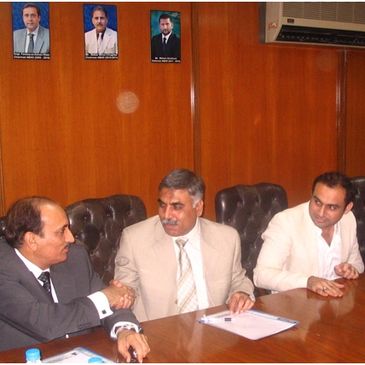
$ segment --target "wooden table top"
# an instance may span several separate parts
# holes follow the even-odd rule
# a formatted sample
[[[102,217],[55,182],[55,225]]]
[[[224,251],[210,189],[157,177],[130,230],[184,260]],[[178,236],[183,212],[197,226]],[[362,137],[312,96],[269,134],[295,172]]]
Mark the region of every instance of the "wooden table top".
[[[225,306],[144,322],[143,327],[152,350],[144,362],[221,362],[225,363],[234,362],[365,362],[364,332],[365,328],[365,275],[354,281],[344,281],[346,286],[343,298],[325,298],[305,289],[297,289],[257,298],[255,308],[275,315],[298,320],[299,324],[293,328],[281,333],[255,341],[247,339],[211,326],[197,323],[204,313],[210,314],[224,310]],[[78,346],[84,346],[116,362],[121,362],[122,358],[117,353],[116,345],[101,327],[91,333],[38,345],[44,358],[66,351]],[[0,352],[0,362],[24,362],[24,348]]]

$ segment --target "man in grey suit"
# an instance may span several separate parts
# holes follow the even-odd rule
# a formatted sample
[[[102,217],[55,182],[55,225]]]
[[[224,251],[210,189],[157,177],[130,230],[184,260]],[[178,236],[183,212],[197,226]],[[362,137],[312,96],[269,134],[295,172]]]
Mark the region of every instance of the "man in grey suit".
[[[37,343],[81,333],[91,328],[102,324],[111,336],[118,341],[118,351],[130,362],[129,345],[135,349],[141,362],[149,350],[145,337],[139,333],[139,323],[129,308],[133,301],[134,292],[117,281],[112,281],[107,288],[92,268],[87,252],[83,246],[74,242],[65,211],[56,203],[46,197],[32,197],[19,200],[10,208],[6,218],[5,240],[0,240],[0,351],[25,346],[31,346]]]
[[[205,187],[203,180],[187,169],[178,169],[173,171],[162,180],[159,186],[158,215],[124,229],[122,234],[119,250],[116,257],[115,278],[134,288],[137,296],[133,310],[139,320],[144,321],[219,305],[226,303],[231,311],[237,313],[251,308],[254,304],[253,285],[245,275],[245,271],[241,265],[241,250],[239,234],[233,228],[201,218],[203,211],[203,198]]]
[[[23,6],[22,13],[23,20],[25,28],[16,30],[13,33],[14,53],[43,54],[50,54],[50,49],[49,30],[45,28],[40,25],[41,15],[40,7],[32,3],[28,3]]]

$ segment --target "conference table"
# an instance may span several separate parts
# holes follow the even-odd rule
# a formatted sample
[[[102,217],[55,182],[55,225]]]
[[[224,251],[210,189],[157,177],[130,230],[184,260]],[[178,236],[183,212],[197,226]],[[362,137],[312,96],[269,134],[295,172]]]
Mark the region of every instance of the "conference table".
[[[212,314],[225,310],[226,306],[221,306],[189,313],[144,322],[143,327],[151,348],[145,362],[175,363],[202,362],[216,363],[247,362],[365,362],[365,275],[361,275],[359,279],[351,281],[339,280],[345,285],[343,298],[322,297],[305,289],[296,289],[275,294],[265,295],[257,298],[255,309],[278,316],[300,321],[296,326],[274,335],[257,340],[251,340],[213,326],[197,322],[205,314]],[[97,328],[90,333],[65,339],[60,339],[38,345],[44,359],[79,346],[85,347],[116,362],[123,362],[122,358],[117,352],[116,343],[109,338],[103,328]],[[0,352],[0,362],[24,362],[24,352],[26,348]]]

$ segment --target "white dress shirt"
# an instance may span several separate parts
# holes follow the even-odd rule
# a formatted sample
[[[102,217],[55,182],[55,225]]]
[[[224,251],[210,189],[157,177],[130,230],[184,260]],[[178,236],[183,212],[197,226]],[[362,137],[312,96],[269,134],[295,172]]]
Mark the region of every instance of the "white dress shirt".
[[[322,230],[316,226],[316,232],[318,252],[319,268],[319,277],[324,278],[328,280],[333,280],[341,277],[337,275],[334,270],[335,266],[341,263],[341,244],[340,227],[337,223],[334,227],[334,231],[331,243],[329,245],[325,240],[322,235]]]
[[[178,239],[188,240],[184,247],[189,258],[191,263],[196,289],[199,309],[204,309],[209,307],[209,304],[203,264],[201,249],[200,228],[199,220],[198,218],[194,227],[187,235],[183,236],[175,237],[171,237],[174,244],[176,258],[178,261],[179,253],[179,246],[174,242]]]
[[[162,34],[162,43],[164,43],[165,38],[166,40],[166,44],[168,42],[170,35],[171,37],[172,32],[171,32],[167,35]]]

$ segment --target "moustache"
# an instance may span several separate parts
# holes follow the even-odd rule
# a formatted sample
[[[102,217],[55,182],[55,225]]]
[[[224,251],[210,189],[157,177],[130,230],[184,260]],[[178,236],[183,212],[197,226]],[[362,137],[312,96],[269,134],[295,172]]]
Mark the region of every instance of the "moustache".
[[[162,219],[161,221],[162,225],[174,225],[174,226],[178,224],[178,221],[173,219]]]

